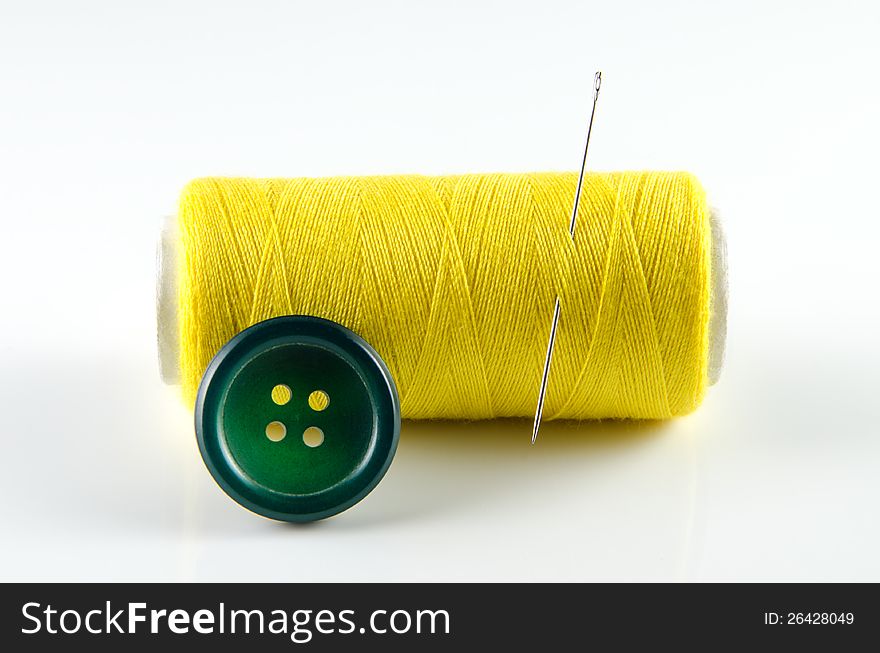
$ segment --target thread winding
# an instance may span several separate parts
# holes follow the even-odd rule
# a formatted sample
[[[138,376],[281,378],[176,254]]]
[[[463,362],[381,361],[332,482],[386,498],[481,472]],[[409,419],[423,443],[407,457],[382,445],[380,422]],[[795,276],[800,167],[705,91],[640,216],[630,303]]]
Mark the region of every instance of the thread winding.
[[[708,377],[712,237],[706,195],[696,178],[684,172],[589,173],[585,178],[574,242],[567,235],[575,173],[494,174],[431,177],[403,176],[290,179],[205,178],[192,181],[182,193],[178,216],[180,232],[179,297],[180,367],[184,396],[193,402],[201,376],[211,358],[231,336],[256,322],[283,314],[309,314],[337,321],[360,334],[381,353],[397,383],[404,418],[478,418],[533,415],[555,298],[559,293],[562,309],[545,410],[545,418],[666,418],[691,412],[702,400]]]

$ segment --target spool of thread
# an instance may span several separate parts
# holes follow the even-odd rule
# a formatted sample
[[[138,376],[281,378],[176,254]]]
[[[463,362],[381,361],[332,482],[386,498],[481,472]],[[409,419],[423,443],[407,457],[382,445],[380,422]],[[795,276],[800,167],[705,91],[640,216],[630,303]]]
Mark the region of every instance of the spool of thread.
[[[402,176],[289,179],[204,178],[192,181],[182,193],[177,218],[166,223],[162,239],[158,301],[160,364],[165,381],[181,383],[184,397],[192,402],[204,368],[225,342],[246,327],[274,316],[300,314],[327,318],[350,328],[371,343],[386,362],[398,386],[403,418],[479,418],[533,415],[555,297],[561,298],[562,312],[544,418],[667,418],[693,411],[721,371],[726,327],[726,269],[723,237],[700,183],[688,173],[627,172],[586,175],[574,243],[567,235],[576,173],[488,174],[431,177]]]

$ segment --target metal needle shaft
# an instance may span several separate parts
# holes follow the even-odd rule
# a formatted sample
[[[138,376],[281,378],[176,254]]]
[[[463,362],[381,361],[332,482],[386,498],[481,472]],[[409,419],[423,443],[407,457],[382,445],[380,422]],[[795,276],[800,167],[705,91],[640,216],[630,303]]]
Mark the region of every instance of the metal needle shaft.
[[[550,369],[560,314],[560,300],[557,295],[545,361],[535,417],[531,442],[534,446],[539,432],[546,395]],[[575,229],[580,197],[582,189],[585,171],[591,131],[601,84],[601,72],[596,72],[594,79],[594,89],[593,100],[580,172],[578,179],[569,228],[569,232],[572,239],[574,238]]]

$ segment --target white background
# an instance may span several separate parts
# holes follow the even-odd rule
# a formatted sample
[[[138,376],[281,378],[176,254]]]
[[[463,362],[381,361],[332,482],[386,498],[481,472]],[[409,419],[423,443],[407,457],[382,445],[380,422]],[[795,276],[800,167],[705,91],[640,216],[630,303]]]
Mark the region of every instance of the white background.
[[[450,2],[2,2],[0,9],[0,312],[0,579],[10,580],[880,580],[880,436],[877,416],[880,358],[877,288],[880,8],[877,2]],[[693,416],[661,424],[597,423],[546,425],[537,448],[528,446],[530,422],[404,424],[399,452],[387,477],[366,500],[341,516],[309,526],[284,526],[250,515],[217,490],[197,453],[189,409],[157,377],[154,326],[154,250],[160,216],[172,213],[184,182],[202,175],[301,176],[405,172],[436,173],[573,169],[578,166],[595,68],[605,73],[589,163],[593,169],[686,169],[697,174],[722,212],[730,244],[731,294],[728,360],[720,382]]]

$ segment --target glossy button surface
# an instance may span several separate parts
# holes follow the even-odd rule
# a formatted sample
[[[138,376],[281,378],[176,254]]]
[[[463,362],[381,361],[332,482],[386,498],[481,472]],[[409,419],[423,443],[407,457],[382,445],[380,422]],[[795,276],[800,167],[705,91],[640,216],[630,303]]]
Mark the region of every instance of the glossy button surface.
[[[393,379],[376,351],[358,335],[335,322],[308,316],[284,316],[259,323],[234,336],[211,361],[202,380],[196,403],[196,431],[200,450],[210,472],[224,491],[240,504],[263,516],[286,521],[312,521],[346,510],[372,490],[386,472],[397,448],[400,426],[399,402]]]

